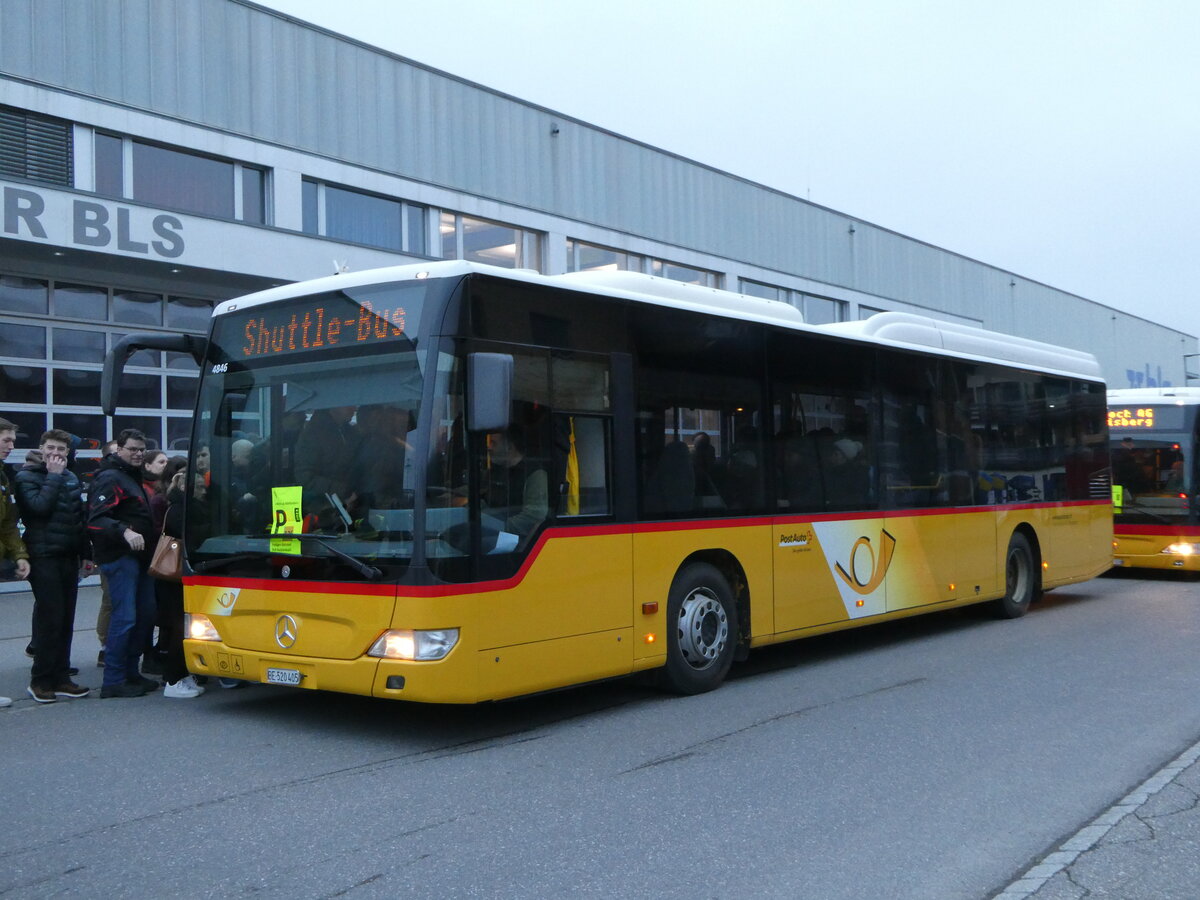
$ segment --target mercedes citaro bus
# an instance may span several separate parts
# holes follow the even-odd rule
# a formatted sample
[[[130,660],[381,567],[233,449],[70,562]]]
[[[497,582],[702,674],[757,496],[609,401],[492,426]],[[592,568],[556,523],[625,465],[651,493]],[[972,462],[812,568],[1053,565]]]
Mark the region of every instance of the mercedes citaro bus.
[[[1115,545],[1115,563],[1118,567],[1165,569],[1200,573],[1200,524],[1197,520],[1197,412],[1200,408],[1200,388],[1165,388],[1111,390],[1108,394],[1108,422],[1111,440]]]
[[[651,670],[670,689],[688,694],[713,689],[753,647],[968,604],[990,604],[1001,617],[1020,617],[1045,589],[1091,578],[1111,566],[1111,504],[1104,382],[1089,354],[904,313],[887,312],[859,322],[810,327],[790,305],[622,271],[548,276],[447,260],[348,274],[264,291],[217,305],[208,337],[131,334],[109,355],[104,376],[104,407],[113,413],[125,358],[138,347],[188,351],[201,365],[186,506],[186,660],[195,673],[387,698],[460,703],[504,698]]]

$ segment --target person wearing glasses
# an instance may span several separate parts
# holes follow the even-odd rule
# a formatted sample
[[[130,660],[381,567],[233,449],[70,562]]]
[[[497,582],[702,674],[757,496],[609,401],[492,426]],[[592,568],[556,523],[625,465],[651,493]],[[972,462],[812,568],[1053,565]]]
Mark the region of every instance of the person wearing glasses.
[[[87,519],[94,559],[107,578],[112,608],[106,643],[102,698],[136,698],[156,689],[159,683],[142,675],[139,668],[140,659],[154,624],[156,609],[154,580],[148,573],[148,566],[157,539],[149,499],[142,485],[143,461],[147,442],[143,433],[135,429],[125,429],[118,435],[116,452],[103,461],[89,491]]]

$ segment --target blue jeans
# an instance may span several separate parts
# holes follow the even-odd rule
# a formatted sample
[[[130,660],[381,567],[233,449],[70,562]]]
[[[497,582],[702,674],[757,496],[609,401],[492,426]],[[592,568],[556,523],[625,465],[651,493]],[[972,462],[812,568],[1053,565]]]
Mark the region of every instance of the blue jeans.
[[[128,680],[140,677],[139,659],[152,633],[156,615],[156,603],[154,581],[147,571],[146,564],[130,554],[113,562],[100,564],[108,582],[112,611],[106,642],[103,684],[108,686],[121,684]]]

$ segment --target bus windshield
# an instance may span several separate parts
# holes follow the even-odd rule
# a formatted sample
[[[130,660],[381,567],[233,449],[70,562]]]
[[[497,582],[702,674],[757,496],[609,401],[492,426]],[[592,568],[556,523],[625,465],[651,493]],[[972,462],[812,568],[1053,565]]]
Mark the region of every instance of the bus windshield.
[[[1192,478],[1192,464],[1185,449],[1191,446],[1187,435],[1182,432],[1155,431],[1124,436],[1111,442],[1113,482],[1117,489],[1114,495],[1114,513],[1126,517],[1143,518],[1148,522],[1178,519],[1189,515],[1189,498],[1193,491]]]
[[[423,316],[440,309],[452,282],[434,279],[338,291],[246,307],[217,316],[202,384],[192,447],[185,539],[192,566],[199,572],[235,565],[242,571],[265,575],[288,564],[297,578],[393,577],[413,556],[413,526],[417,447],[425,445],[418,428],[429,356],[416,340]]]

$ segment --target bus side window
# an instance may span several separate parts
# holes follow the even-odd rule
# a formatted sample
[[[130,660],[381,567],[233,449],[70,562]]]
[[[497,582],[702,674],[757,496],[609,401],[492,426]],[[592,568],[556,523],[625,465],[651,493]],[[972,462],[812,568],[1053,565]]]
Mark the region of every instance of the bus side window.
[[[562,454],[562,475],[559,492],[558,519],[576,516],[607,515],[611,513],[609,439],[610,421],[607,417],[557,414],[555,418],[555,435]]]

